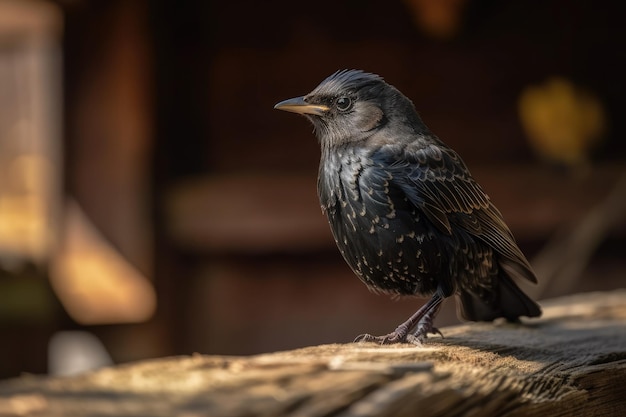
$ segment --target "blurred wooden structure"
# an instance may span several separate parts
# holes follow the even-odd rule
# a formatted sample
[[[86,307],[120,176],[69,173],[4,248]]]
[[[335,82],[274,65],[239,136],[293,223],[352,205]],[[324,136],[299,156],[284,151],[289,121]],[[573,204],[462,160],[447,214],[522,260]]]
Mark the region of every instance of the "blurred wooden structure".
[[[0,383],[0,414],[4,416],[24,415],[52,417],[70,415],[80,417],[125,415],[132,416],[210,415],[214,417],[259,416],[369,416],[376,417],[473,415],[478,416],[620,415],[626,405],[622,384],[626,377],[626,289],[564,297],[543,303],[544,317],[522,325],[472,324],[442,329],[445,339],[433,337],[422,347],[404,345],[387,347],[371,344],[324,345],[249,357],[192,355],[134,363],[67,378],[45,378],[28,376]]]
[[[325,218],[320,211],[315,190],[316,179],[313,175],[275,176],[221,176],[215,175],[181,182],[168,193],[166,233],[180,250],[197,261],[196,290],[183,289],[188,295],[188,309],[208,311],[208,315],[194,317],[202,331],[190,334],[190,343],[209,347],[210,351],[246,354],[272,349],[269,335],[287,332],[290,336],[283,349],[314,343],[321,338],[324,342],[345,341],[366,328],[384,332],[422,303],[422,299],[406,299],[394,303],[387,298],[368,294],[337,253]],[[561,175],[554,175],[546,167],[522,165],[502,167],[479,166],[471,170],[500,210],[519,241],[527,249],[539,244],[564,227],[576,225],[595,204],[605,198],[622,174],[624,167],[615,164],[600,167],[587,177],[575,179]],[[446,301],[438,322],[442,325],[457,323],[454,300]],[[605,289],[620,283],[620,276],[607,274],[595,282],[585,281],[582,285]],[[610,232],[614,237],[626,236],[625,218]],[[529,293],[542,288],[521,283]],[[306,330],[293,317],[294,310],[301,318]],[[581,285],[574,280],[573,288],[580,291]],[[251,343],[260,343],[254,349]]]
[[[314,172],[308,175],[277,176],[239,175],[226,176],[214,175],[183,182],[172,188],[167,200],[167,232],[180,247],[196,252],[213,251],[268,252],[288,248],[293,251],[326,249],[333,246],[326,218],[322,215],[316,193],[316,178]],[[546,167],[517,164],[504,167],[479,165],[471,171],[502,213],[517,239],[523,242],[542,240],[558,230],[560,226],[576,223],[596,204],[604,198],[626,170],[626,164],[611,164],[600,166],[586,177],[576,178],[556,174]],[[614,232],[626,236],[626,221]],[[229,196],[228,200],[214,196]]]
[[[594,7],[591,2],[546,3],[530,8],[523,2],[467,1],[457,36],[444,42],[424,35],[403,3],[375,0],[358,5],[323,0],[310,8],[296,10],[281,0],[263,3],[191,2],[176,10],[161,3],[149,7],[157,46],[154,51],[156,94],[155,189],[156,279],[174,351],[246,354],[347,340],[362,331],[384,332],[418,307],[422,300],[393,301],[369,294],[341,259],[319,208],[314,188],[320,149],[307,122],[272,110],[277,101],[310,91],[327,75],[341,68],[359,68],[379,73],[411,98],[428,126],[459,153],[504,215],[525,252],[531,257],[556,230],[575,222],[609,191],[624,165],[626,131],[619,120],[626,91],[619,80],[626,64],[613,54],[626,32],[610,10]],[[611,133],[600,153],[603,159],[588,178],[576,178],[536,160],[519,121],[516,102],[525,85],[537,83],[557,72],[590,88],[605,101],[611,117]],[[615,229],[601,255],[612,265],[577,289],[610,289],[619,284],[623,275],[611,272],[613,266],[623,267],[619,253],[624,237],[623,227]],[[441,325],[457,323],[454,302],[447,302],[437,322]]]
[[[60,326],[60,308],[54,298],[47,279],[46,269],[58,246],[63,189],[62,102],[62,81],[61,50],[63,19],[62,11],[52,3],[39,1],[0,0],[0,340],[0,356],[6,359],[0,361],[0,377],[17,374],[24,369],[45,371],[47,342],[51,334]]]

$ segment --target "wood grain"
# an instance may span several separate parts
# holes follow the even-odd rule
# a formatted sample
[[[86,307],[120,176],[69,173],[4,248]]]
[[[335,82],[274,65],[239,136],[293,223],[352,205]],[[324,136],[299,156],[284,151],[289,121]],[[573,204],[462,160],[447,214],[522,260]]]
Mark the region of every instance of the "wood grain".
[[[542,303],[544,317],[521,324],[493,323],[471,323],[441,329],[446,338],[432,337],[422,348],[410,345],[380,346],[373,344],[333,344],[246,357],[196,355],[158,359],[117,366],[74,377],[58,378],[27,376],[0,383],[0,416],[26,415],[39,416],[292,416],[409,416],[499,415],[514,416],[620,415],[626,405],[626,289],[611,292],[591,293],[560,298]]]

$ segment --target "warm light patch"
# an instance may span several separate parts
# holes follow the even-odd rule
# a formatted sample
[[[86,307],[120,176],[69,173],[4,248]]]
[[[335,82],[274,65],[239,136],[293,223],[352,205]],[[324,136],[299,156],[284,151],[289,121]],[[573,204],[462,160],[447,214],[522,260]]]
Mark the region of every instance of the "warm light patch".
[[[119,254],[100,234],[75,202],[71,202],[67,204],[63,230],[64,237],[58,254],[53,261],[50,272],[52,285],[70,316],[78,322],[84,325],[138,322],[145,321],[153,315],[156,305],[156,296],[153,288],[146,278]]]
[[[467,0],[404,0],[409,9],[415,24],[426,34],[435,38],[444,39],[449,39],[455,36],[460,30],[462,25],[463,15]]]
[[[3,175],[0,197],[0,253],[5,255],[24,256],[39,263],[47,257],[53,226],[51,220],[49,191],[53,176],[53,169],[47,159],[35,154],[25,154],[11,160],[1,171]]]
[[[587,165],[590,151],[599,141],[606,130],[606,119],[602,102],[592,93],[585,90],[566,79],[555,77],[538,86],[529,86],[522,91],[519,100],[519,112],[521,122],[531,145],[540,157],[551,161],[575,168]]]

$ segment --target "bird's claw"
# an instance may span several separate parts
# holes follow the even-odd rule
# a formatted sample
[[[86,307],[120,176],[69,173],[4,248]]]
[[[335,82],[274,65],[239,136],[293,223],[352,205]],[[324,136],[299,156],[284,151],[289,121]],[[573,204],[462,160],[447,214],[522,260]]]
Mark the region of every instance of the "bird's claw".
[[[410,343],[418,346],[422,346],[427,337],[427,334],[437,334],[443,338],[444,336],[438,328],[434,327],[422,326],[417,329],[414,334],[406,334],[404,335],[395,331],[386,335],[380,336],[376,336],[369,334],[361,334],[354,339],[354,343],[369,342],[377,343],[381,345],[386,345],[404,343]]]
[[[416,344],[420,344],[426,339],[428,334],[433,334],[441,336],[441,338],[445,338],[444,337],[443,333],[437,328],[433,326],[429,326],[425,325],[427,326],[422,326],[417,328],[415,332],[406,338],[410,337],[418,342],[411,342]]]
[[[354,343],[365,342],[373,342],[382,345],[401,343],[403,343],[407,341],[406,335],[402,335],[393,331],[392,333],[386,335],[380,336],[376,336],[369,334],[361,334],[355,338]]]
[[[434,327],[433,326],[429,332],[429,333],[433,334],[437,334],[438,335],[442,338],[445,338],[443,334],[438,328]]]

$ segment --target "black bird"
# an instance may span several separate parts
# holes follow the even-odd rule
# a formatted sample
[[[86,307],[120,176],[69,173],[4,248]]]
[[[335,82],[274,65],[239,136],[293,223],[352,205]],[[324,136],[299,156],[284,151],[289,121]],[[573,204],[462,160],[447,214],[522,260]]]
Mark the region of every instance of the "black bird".
[[[332,74],[309,94],[277,103],[274,108],[304,115],[311,121],[321,146],[321,160],[319,168],[318,191],[322,210],[327,215],[338,249],[352,269],[372,291],[400,296],[405,295],[431,296],[429,301],[404,323],[386,336],[361,335],[354,341],[376,341],[380,343],[422,342],[428,333],[439,333],[432,323],[444,299],[454,294],[459,298],[459,312],[463,318],[475,321],[490,321],[499,317],[516,322],[520,316],[536,317],[541,314],[540,308],[514,283],[513,278],[521,278],[537,283],[536,276],[498,210],[474,179],[457,153],[447,146],[426,127],[409,99],[377,75],[355,70],[343,70]]]

